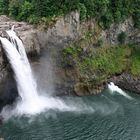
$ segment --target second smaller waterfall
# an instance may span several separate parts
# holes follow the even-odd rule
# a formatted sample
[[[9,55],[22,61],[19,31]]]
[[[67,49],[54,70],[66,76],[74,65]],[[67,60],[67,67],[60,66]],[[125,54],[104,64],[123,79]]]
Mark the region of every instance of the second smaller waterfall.
[[[111,93],[116,92],[125,97],[129,99],[132,99],[132,97],[130,96],[117,86],[112,82],[108,84],[108,87],[111,92]]]

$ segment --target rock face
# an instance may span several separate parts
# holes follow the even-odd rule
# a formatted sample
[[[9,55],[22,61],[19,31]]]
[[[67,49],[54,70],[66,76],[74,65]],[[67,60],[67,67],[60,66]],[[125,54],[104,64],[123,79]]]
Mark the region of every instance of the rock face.
[[[6,69],[6,65],[4,60],[4,56],[2,48],[0,46],[0,81],[2,81],[7,74],[5,70]]]
[[[37,37],[37,30],[34,28],[35,27],[24,22],[17,22],[11,19],[6,16],[2,15],[1,17],[0,15],[0,34],[2,35],[3,32],[9,29],[14,25],[14,28],[16,32],[20,37],[23,41],[26,47],[26,51],[29,52],[35,52],[35,50],[38,54],[40,51],[40,45],[39,41]]]
[[[78,39],[80,35],[79,30],[80,27],[79,14],[78,12],[72,12],[71,14],[64,17],[59,18],[59,19],[53,27],[48,29],[46,32],[42,31],[38,32],[38,37],[42,45],[40,45],[45,47],[41,48],[42,52],[43,57],[44,55],[48,61],[46,64],[47,65],[48,65],[51,72],[52,77],[49,77],[49,79],[52,79],[52,86],[53,84],[56,92],[57,90],[57,94],[61,94],[63,95],[67,94],[72,93],[73,88],[72,88],[77,76],[75,75],[77,74],[75,70],[75,69],[70,68],[68,69],[64,69],[62,65],[63,58],[61,53],[63,48],[68,44]],[[47,74],[47,73],[48,72],[44,73]]]
[[[79,73],[73,64],[67,66],[63,66],[62,61],[63,63],[63,59],[61,51],[69,44],[81,38],[86,31],[91,29],[96,28],[97,23],[94,19],[87,21],[81,24],[79,19],[79,15],[80,16],[78,12],[72,12],[71,14],[65,17],[60,18],[52,28],[47,28],[49,29],[45,32],[39,32],[38,35],[39,40],[44,43],[40,46],[46,46],[46,47],[42,49],[46,49],[46,55],[49,57],[51,64],[53,74],[53,83],[54,87],[59,94],[65,94],[74,93],[74,92],[78,95],[83,95],[96,94],[100,92],[103,88],[104,86],[103,84],[100,88],[97,84],[97,86],[93,86],[92,84],[88,84],[80,82],[80,78]],[[131,18],[120,24],[114,24],[108,29],[104,31],[105,30],[98,29],[98,30],[97,34],[95,31],[94,36],[96,40],[97,37],[97,40],[102,39],[104,44],[111,45],[115,45],[119,44],[118,40],[118,36],[121,32],[125,32],[127,34],[126,43],[139,44],[140,39],[139,30],[134,28],[134,24]]]
[[[123,31],[126,35],[125,42],[123,43],[130,44],[134,44],[138,46],[140,42],[140,30],[136,28],[134,28],[134,23],[132,19],[133,18],[130,18],[126,20],[122,23],[117,24],[115,23],[111,25],[109,29],[103,30],[102,27],[98,26],[97,25],[97,21],[94,20],[96,19],[90,19],[90,20],[85,22],[81,24],[80,25],[80,32],[82,32],[82,34],[87,31],[88,28],[89,32],[90,30],[92,34],[96,41],[97,40],[102,40],[104,45],[118,45],[119,43],[118,39],[119,33],[120,35]],[[94,31],[91,31],[92,30]]]
[[[98,32],[94,32],[94,36],[95,40],[99,40],[99,39],[103,40],[104,44],[114,45],[118,44],[118,36],[122,31],[127,33],[126,43],[139,44],[140,42],[140,34],[139,30],[133,27],[133,22],[131,18],[120,24],[113,24],[108,30],[96,29],[96,23],[95,19],[90,20],[80,24],[79,13],[77,12],[73,12],[68,15],[64,17],[60,17],[56,22],[54,26],[49,28],[49,26],[47,30],[41,30],[35,27],[24,22],[17,22],[5,16],[0,16],[0,35],[4,31],[8,29],[13,25],[15,25],[15,30],[23,41],[25,46],[26,51],[30,54],[35,56],[40,55],[41,57],[38,64],[34,67],[40,67],[40,69],[35,71],[41,71],[38,80],[40,82],[46,79],[49,79],[49,82],[44,84],[49,87],[54,86],[52,88],[60,94],[67,94],[76,93],[81,96],[82,95],[95,94],[103,88],[97,89],[94,93],[94,87],[79,82],[80,77],[77,70],[74,66],[74,64],[66,66],[63,66],[63,62],[62,51],[67,45],[83,37],[83,34],[88,30],[95,28]],[[3,55],[1,48],[0,49],[0,81],[6,77],[7,73],[7,61],[5,61],[5,57],[1,56]],[[117,79],[124,79],[122,80],[116,80],[116,84],[120,86],[121,84],[125,86],[121,88],[129,89],[131,89],[127,87],[121,82],[124,82],[126,77],[128,84],[130,79],[125,75]],[[45,66],[43,65],[47,65],[47,72]],[[134,86],[135,81],[132,81],[132,82]],[[139,83],[135,82],[138,84],[137,86],[139,88]],[[40,70],[44,68],[44,71]],[[135,86],[132,88],[137,88]],[[47,83],[51,83],[51,85],[49,84]],[[50,73],[51,70],[51,75]]]
[[[139,45],[140,41],[140,30],[135,28],[134,29],[134,24],[132,18],[130,18],[124,21],[124,22],[119,24],[115,24],[111,25],[111,26],[108,30],[102,31],[101,35],[102,35],[104,41],[107,43],[114,45],[119,44],[118,39],[118,35],[123,32],[126,34],[126,39],[125,43],[128,44],[128,43],[130,44],[134,44]]]

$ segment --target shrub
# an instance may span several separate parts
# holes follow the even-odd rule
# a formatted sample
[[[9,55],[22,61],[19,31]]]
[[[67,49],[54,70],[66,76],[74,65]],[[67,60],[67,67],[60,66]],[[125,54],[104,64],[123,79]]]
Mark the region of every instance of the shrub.
[[[9,11],[9,15],[16,18],[17,19],[19,19],[19,13],[21,12],[21,8],[22,4],[19,0],[11,0],[9,4],[9,9],[8,9]]]
[[[135,27],[140,29],[140,8],[139,11],[136,12],[133,17],[135,25],[134,24]]]
[[[104,46],[103,45],[103,40],[101,39],[100,38],[97,42],[97,46],[100,47]]]
[[[140,49],[138,48],[136,49],[135,47],[132,54],[131,63],[131,68],[130,66],[131,72],[132,74],[137,77],[140,77]]]
[[[40,18],[33,14],[29,16],[27,20],[30,24],[35,24],[39,23]]]
[[[140,4],[140,0],[133,0],[132,5],[132,10],[131,8],[133,19],[134,19],[135,27],[140,28],[140,7],[139,9]]]
[[[25,20],[26,21],[30,16],[31,14],[32,16],[33,11],[33,7],[31,3],[27,1],[25,1],[21,7],[21,11],[19,15],[20,19]]]
[[[126,38],[127,36],[125,32],[121,32],[118,36],[118,42],[121,44],[125,44]]]
[[[100,20],[103,25],[104,28],[109,28],[111,24],[112,24],[114,20],[112,14],[113,13],[107,12],[106,14],[102,16]]]
[[[28,17],[34,17],[31,15],[33,15],[40,19],[43,17],[50,17],[63,15],[67,14],[72,11],[76,10],[80,10],[79,11],[81,15],[80,18],[82,21],[88,18],[96,18],[97,21],[105,28],[109,28],[109,27],[114,21],[118,23],[121,22],[130,16],[132,16],[134,20],[135,24],[135,27],[140,27],[140,10],[139,6],[140,4],[140,0],[0,0],[0,14],[6,14],[11,16],[17,19],[28,21],[30,21],[27,19],[33,19]]]
[[[79,7],[80,15],[80,20],[83,21],[87,18],[87,10],[84,4],[83,3],[79,3]]]
[[[3,14],[8,15],[9,13],[9,2],[11,1],[7,0],[0,0],[0,14]]]

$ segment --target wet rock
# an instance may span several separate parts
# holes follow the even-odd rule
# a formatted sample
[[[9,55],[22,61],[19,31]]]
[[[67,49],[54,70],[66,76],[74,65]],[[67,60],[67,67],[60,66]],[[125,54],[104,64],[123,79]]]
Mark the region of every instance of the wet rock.
[[[140,94],[140,79],[136,78],[135,78],[131,75],[127,73],[124,73],[118,76],[114,76],[108,81],[115,82],[113,83],[123,89],[133,92]]]
[[[15,81],[12,76],[12,74],[10,76],[10,73],[13,73],[11,72],[9,72],[9,73],[5,78],[5,79],[2,80],[0,84],[0,112],[2,108],[3,107],[8,104],[12,104],[16,99],[18,96],[17,88],[16,85]]]
[[[74,85],[74,90],[76,94],[76,95],[80,96],[91,95],[95,95],[101,93],[101,92],[104,88],[104,86],[102,85],[97,85],[93,83],[81,83],[79,82]]]
[[[82,83],[78,83],[74,86],[74,90],[75,92],[78,96],[89,95],[90,93],[89,89],[87,85]]]

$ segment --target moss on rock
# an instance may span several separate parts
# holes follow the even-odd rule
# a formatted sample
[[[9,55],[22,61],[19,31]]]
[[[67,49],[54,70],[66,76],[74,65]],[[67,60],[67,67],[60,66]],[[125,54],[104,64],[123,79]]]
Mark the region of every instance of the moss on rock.
[[[74,65],[73,67],[77,67],[75,68],[78,69],[79,81],[80,82],[76,84],[74,88],[77,93],[81,95],[83,93],[95,94],[100,88],[98,88],[102,86],[107,82],[108,81],[106,80],[115,75],[119,75],[123,73],[124,72],[130,73],[133,77],[140,77],[140,48],[135,48],[135,47],[131,45],[109,46],[105,46],[100,48],[85,46],[86,47],[81,46],[81,42],[78,41],[71,45],[67,47],[63,50],[64,61],[68,61],[64,63],[70,63],[72,60]],[[95,93],[92,93],[94,89]],[[71,59],[66,59],[66,58],[70,58]],[[87,78],[82,78],[82,77],[86,77]]]

